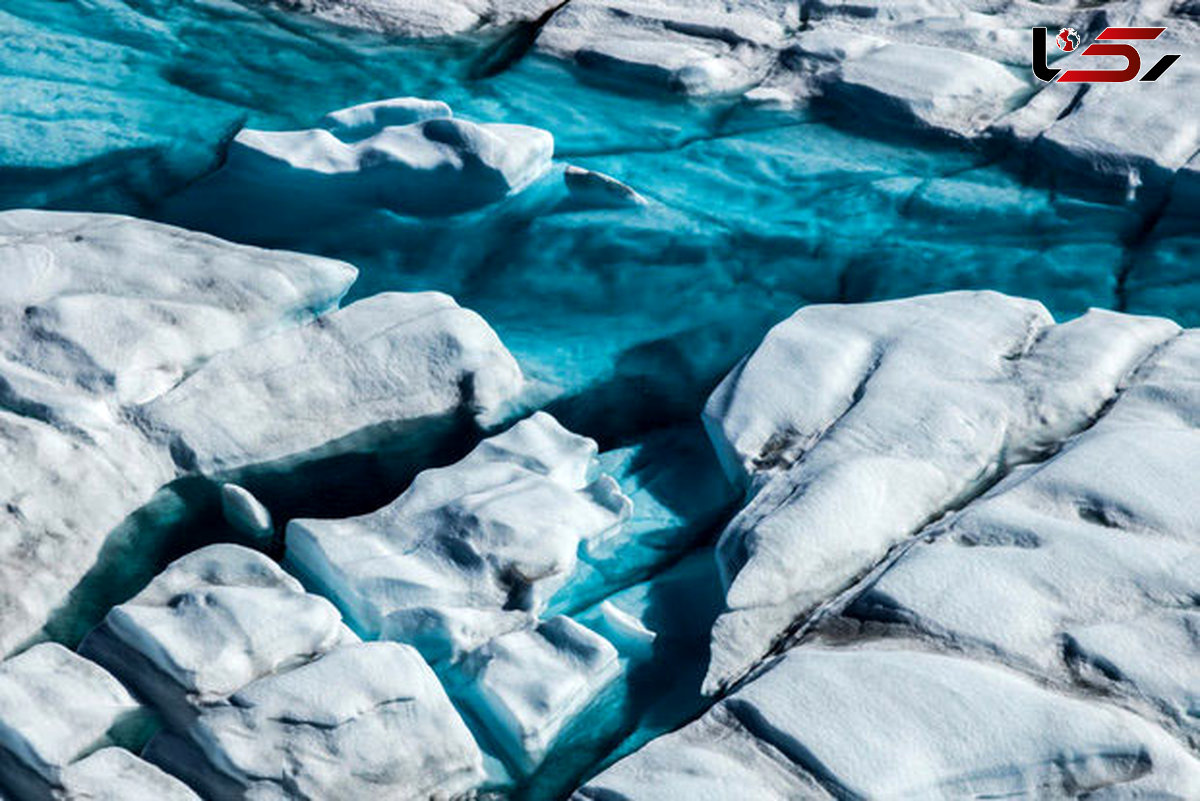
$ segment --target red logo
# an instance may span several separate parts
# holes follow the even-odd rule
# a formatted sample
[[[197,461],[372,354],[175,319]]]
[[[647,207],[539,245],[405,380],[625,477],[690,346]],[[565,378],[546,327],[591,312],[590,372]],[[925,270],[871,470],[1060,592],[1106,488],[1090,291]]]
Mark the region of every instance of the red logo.
[[[1057,68],[1050,68],[1047,63],[1046,28],[1036,26],[1033,30],[1033,72],[1038,79],[1048,82],[1056,80],[1061,83],[1086,82],[1109,82],[1113,83],[1130,81],[1137,77],[1141,69],[1141,56],[1133,45],[1098,43],[1090,45],[1081,53],[1081,57],[1094,56],[1118,56],[1125,59],[1126,65],[1123,69],[1074,69],[1063,71]],[[1098,41],[1141,41],[1154,40],[1165,31],[1165,27],[1108,27],[1096,37]],[[1155,82],[1181,55],[1163,55],[1139,80],[1143,82]],[[1072,28],[1063,28],[1055,39],[1057,46],[1066,53],[1075,50],[1080,42],[1078,33]]]
[[[1072,28],[1063,28],[1058,34],[1056,38],[1056,44],[1059,49],[1065,52],[1069,52],[1075,50],[1078,46],[1080,42],[1080,37],[1076,30]]]

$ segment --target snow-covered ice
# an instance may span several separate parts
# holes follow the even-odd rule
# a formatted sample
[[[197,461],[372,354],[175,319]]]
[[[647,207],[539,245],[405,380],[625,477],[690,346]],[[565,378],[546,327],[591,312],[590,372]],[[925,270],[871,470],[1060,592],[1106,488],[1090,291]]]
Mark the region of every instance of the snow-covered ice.
[[[484,320],[442,293],[387,293],[364,299],[322,317],[319,324],[286,330],[249,348],[227,352],[215,357],[167,395],[138,409],[150,428],[169,432],[171,446],[182,466],[209,474],[235,470],[259,463],[299,461],[350,451],[374,441],[400,435],[419,440],[453,428],[463,412],[485,422],[504,414],[506,404],[520,392],[523,381],[519,367]]]
[[[199,797],[183,783],[126,750],[118,748],[104,748],[66,767],[61,778],[63,797],[67,801],[161,801],[200,801]]]
[[[1114,705],[1059,694],[1007,669],[959,657],[905,650],[801,648],[788,652],[774,667],[722,701],[697,722],[656,741],[597,776],[576,794],[579,799],[706,798],[950,798],[1022,795],[1049,797],[1188,797],[1200,792],[1200,761],[1161,729]]]
[[[500,434],[485,440],[457,464],[421,472],[407,491],[389,505],[371,514],[344,520],[297,519],[287,524],[286,564],[340,604],[351,626],[365,636],[399,640],[416,645],[429,660],[455,659],[501,633],[526,626],[545,608],[546,600],[572,575],[581,543],[601,539],[617,530],[629,513],[629,503],[611,477],[590,475],[596,451],[595,442],[567,431],[549,415],[539,412]]]
[[[539,765],[563,728],[579,715],[620,672],[617,650],[603,637],[567,617],[558,615],[531,628],[500,635],[465,657],[461,670],[468,682],[462,693],[463,702],[474,713],[519,771],[530,772]]]
[[[185,736],[161,735],[148,745],[147,755],[213,798],[372,798],[419,799],[456,796],[471,789],[483,780],[481,753],[433,673],[413,648],[396,643],[366,643],[342,647],[302,667],[261,678],[234,694],[227,702],[206,708]]]
[[[310,661],[342,644],[358,640],[343,625],[337,611],[327,599],[305,593],[298,582],[261,553],[236,545],[214,545],[194,551],[174,562],[135,597],[111,610],[102,624],[83,641],[79,651],[105,666],[162,711],[177,726],[190,722],[192,708],[222,700],[259,678]]]
[[[730,374],[711,396],[704,415],[730,477],[750,486],[753,497],[722,534],[717,550],[725,584],[728,610],[714,626],[710,690],[745,673],[798,618],[841,589],[934,518],[983,489],[1011,467],[1053,450],[1063,439],[1088,425],[1142,361],[1180,329],[1169,321],[1096,311],[1058,326],[1041,305],[990,293],[950,293],[879,304],[807,307],[772,330],[760,347]]]
[[[0,654],[9,652],[36,634],[89,570],[115,532],[133,537],[131,515],[179,476],[348,453],[390,441],[399,448],[427,449],[447,435],[499,413],[524,385],[518,366],[486,323],[442,294],[385,294],[333,311],[356,276],[355,268],[329,259],[250,248],[162,225],[115,216],[21,211],[0,213],[0,264],[6,277],[0,292],[0,335],[6,344],[0,362],[0,510]]]
[[[49,790],[58,785],[65,767],[103,746],[128,744],[138,748],[152,725],[144,710],[117,680],[99,667],[57,644],[43,643],[0,663],[0,787],[20,798],[49,796]]]
[[[1200,514],[1195,478],[1200,472],[1200,390],[1200,335],[1190,330],[1162,347],[1141,369],[1095,426],[1065,444],[1050,460],[1016,470],[984,497],[932,529],[849,604],[845,617],[866,625],[893,625],[931,639],[941,647],[975,649],[1060,682],[1074,682],[1148,705],[1149,713],[1193,743],[1200,742],[1195,712],[1200,690],[1194,670],[1199,652],[1194,600],[1200,593],[1200,544],[1195,526]]]

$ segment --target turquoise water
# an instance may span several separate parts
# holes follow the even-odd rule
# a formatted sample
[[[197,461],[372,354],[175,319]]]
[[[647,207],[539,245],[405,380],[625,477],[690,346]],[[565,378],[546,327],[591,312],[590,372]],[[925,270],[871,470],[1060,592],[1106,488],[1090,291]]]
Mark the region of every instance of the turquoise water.
[[[790,113],[757,111],[734,99],[696,103],[589,83],[564,66],[530,55],[489,79],[470,77],[497,47],[496,40],[421,46],[333,29],[253,3],[158,0],[10,0],[0,12],[0,205],[127,211],[262,244],[317,252],[348,259],[364,270],[356,295],[387,289],[443,289],[485,315],[532,373],[554,385],[560,415],[615,444],[662,423],[691,418],[707,388],[774,322],[806,303],[881,299],[944,289],[988,288],[1040,298],[1058,315],[1069,316],[1094,306],[1167,314],[1187,324],[1200,323],[1195,212],[1136,204],[1103,203],[1025,182],[1017,159],[987,149],[854,133],[855,122],[821,109]],[[430,222],[377,213],[296,230],[255,230],[255,208],[188,209],[177,196],[222,160],[224,142],[242,125],[270,128],[308,127],[329,109],[404,94],[443,99],[464,117],[544,126],[556,136],[557,158],[614,175],[652,201],[643,209],[545,214],[520,202],[461,217]]]
[[[532,376],[543,382],[550,409],[570,427],[610,447],[640,447],[653,468],[631,467],[628,491],[647,495],[638,507],[659,514],[634,521],[648,532],[685,532],[680,542],[629,551],[614,602],[670,631],[652,654],[628,654],[630,674],[594,717],[526,789],[530,797],[553,796],[612,752],[631,748],[697,712],[709,623],[720,605],[710,558],[702,551],[685,553],[720,528],[719,504],[693,509],[686,488],[714,480],[716,467],[688,457],[703,475],[659,478],[658,466],[704,445],[695,424],[706,393],[770,325],[808,303],[875,300],[948,289],[987,288],[1038,298],[1063,318],[1096,306],[1172,316],[1186,325],[1200,325],[1200,227],[1193,204],[1075,192],[1055,177],[1029,172],[1019,156],[999,149],[902,137],[821,108],[785,113],[754,109],[733,98],[699,103],[593,83],[560,64],[529,55],[489,78],[473,77],[501,44],[495,39],[423,46],[332,29],[252,3],[149,0],[7,0],[0,12],[0,208],[43,207],[134,213],[256,244],[315,252],[349,260],[362,270],[354,298],[388,289],[440,289],[485,315]],[[202,202],[205,175],[221,164],[227,140],[243,125],[280,129],[312,126],[327,110],[403,94],[442,99],[465,118],[534,124],[555,134],[557,159],[614,175],[648,198],[645,208],[562,212],[539,200],[539,187],[482,212],[434,220],[373,211],[302,226],[270,224],[252,204]],[[597,615],[590,603],[617,587],[589,578],[561,607],[589,622]],[[686,435],[656,432],[678,425],[693,427]]]

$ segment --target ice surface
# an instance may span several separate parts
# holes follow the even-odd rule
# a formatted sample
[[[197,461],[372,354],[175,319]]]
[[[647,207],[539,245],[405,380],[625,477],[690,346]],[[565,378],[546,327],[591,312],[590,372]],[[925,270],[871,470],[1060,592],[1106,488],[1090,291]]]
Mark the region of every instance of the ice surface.
[[[137,746],[147,724],[141,707],[118,682],[101,668],[56,644],[44,643],[0,663],[0,786],[20,798],[46,792],[59,782],[63,768],[98,748],[131,739]]]
[[[716,559],[701,545],[726,513],[730,489],[694,436],[650,431],[693,424],[703,398],[769,327],[799,306],[991,287],[1041,300],[1059,320],[1096,305],[1195,322],[1197,141],[1192,87],[1198,41],[1193,4],[1113,2],[1067,9],[1026,3],[418,0],[6,2],[0,12],[0,205],[126,210],[255,243],[338,257],[362,270],[353,299],[383,291],[446,291],[496,327],[558,420],[608,448],[598,468],[614,477],[635,511],[620,528],[585,541],[568,571],[538,582],[543,616],[564,612],[618,649],[622,674],[555,734],[546,758],[514,791],[528,798],[559,797],[588,768],[700,715],[707,703],[698,693],[719,591]],[[1195,749],[1192,512],[1182,466],[1194,416],[1184,380],[1143,390],[1121,374],[1159,343],[1160,324],[1118,335],[1105,315],[1043,329],[1028,354],[955,326],[929,325],[986,362],[977,372],[928,358],[908,379],[935,374],[936,411],[917,392],[896,394],[897,425],[855,359],[782,384],[780,408],[738,407],[762,425],[719,434],[728,473],[760,513],[784,473],[818,549],[783,514],[764,517],[764,546],[753,567],[723,546],[725,578],[748,571],[732,598],[750,604],[746,617],[723,619],[740,671],[815,602],[817,636],[956,650],[971,677],[957,685],[965,697],[991,682],[996,669],[970,659],[1031,673],[1043,700],[1108,696]],[[174,543],[176,555],[209,539],[238,536],[270,550],[272,518],[347,517],[394,498],[412,473],[387,468],[395,446],[421,446],[411,468],[446,464],[472,441],[452,436],[498,420],[523,381],[511,382],[489,411],[453,388],[455,344],[417,336],[412,358],[431,353],[444,411],[419,420],[374,411],[407,391],[411,361],[390,357],[357,305],[298,330],[334,308],[354,270],[334,262],[222,246],[246,269],[210,269],[207,239],[123,223],[118,239],[53,231],[49,249],[78,289],[25,300],[47,259],[26,241],[0,246],[0,652],[25,645],[46,620],[95,620],[164,564],[146,537],[161,505],[170,516],[203,508],[202,526]],[[646,755],[672,780],[611,785],[621,794],[818,798],[831,790],[802,753],[735,717],[725,705]],[[1140,44],[1144,70],[1165,51],[1185,56],[1156,84],[1044,86],[1029,75],[1029,27],[1073,25],[1089,38],[1106,25],[1166,24],[1162,42]],[[1092,793],[1119,797],[1164,789],[1196,794],[1177,758],[1139,734],[1077,764],[1051,747],[1040,753],[1075,781],[1148,774]],[[217,797],[297,793],[290,779],[253,781],[165,736],[154,750],[185,776],[200,768]],[[935,554],[969,550],[930,613],[915,590],[911,609],[875,590]],[[533,637],[534,615],[502,607],[447,611],[429,639],[441,631]],[[962,585],[981,572],[1019,597],[1002,596],[1026,617],[991,627],[972,619],[993,589],[986,579]],[[882,559],[861,604],[830,596]],[[246,356],[245,343],[269,342],[282,368]],[[1071,460],[1099,459],[1127,479],[1116,484]],[[922,528],[926,518],[971,502],[943,528]],[[937,700],[882,730],[907,731]],[[141,569],[141,580],[114,580],[114,565]],[[667,768],[676,752],[693,753],[683,774]],[[905,460],[938,469],[906,480]],[[214,483],[187,472],[211,458]],[[345,398],[327,398],[312,387],[336,383]],[[787,427],[814,423],[800,446]],[[945,440],[947,453],[921,450],[925,440]],[[889,466],[860,470],[864,452]],[[1050,48],[1056,67],[1081,66]]]
[[[8,652],[35,632],[95,561],[107,534],[176,475],[168,454],[152,446],[125,418],[125,405],[161,394],[217,353],[302,322],[337,304],[356,274],[348,265],[324,259],[237,246],[204,235],[116,216],[21,211],[0,213],[0,265],[6,278],[0,291],[0,335],[6,344],[0,368],[0,510],[0,652]]]
[[[246,489],[236,484],[226,483],[221,486],[221,505],[226,520],[232,526],[245,534],[253,540],[269,539],[273,533],[273,522],[269,510]]]
[[[233,470],[257,463],[307,458],[356,448],[356,437],[383,437],[389,427],[420,439],[422,427],[434,430],[452,425],[454,415],[464,412],[484,421],[495,418],[522,387],[521,371],[493,331],[477,314],[461,308],[447,295],[432,293],[375,295],[322,317],[320,324],[291,329],[257,343],[254,348],[225,353],[213,359],[169,394],[140,409],[149,426],[171,432],[172,446],[185,467],[208,473]]]
[[[86,799],[90,801],[199,801],[199,797],[184,784],[126,750],[118,748],[104,748],[69,766],[63,771],[61,781],[65,800]]]
[[[549,610],[573,612],[607,597],[615,589],[640,581],[704,541],[734,505],[740,494],[724,477],[710,445],[699,426],[686,426],[654,432],[635,444],[601,453],[598,458],[599,468],[614,479],[632,503],[632,513],[618,530],[603,538],[585,540],[579,553],[580,561],[568,582],[551,598]]]
[[[105,666],[163,711],[172,723],[185,725],[190,719],[190,707],[206,705],[224,699],[259,678],[308,661],[356,638],[342,626],[339,614],[328,600],[305,593],[299,583],[264,555],[238,545],[212,545],[179,558],[130,601],[114,608],[102,624],[82,643],[79,651]]]
[[[455,658],[503,632],[526,626],[544,607],[549,596],[571,575],[581,543],[602,538],[619,527],[629,513],[629,503],[610,476],[589,477],[596,450],[595,442],[569,432],[546,413],[538,413],[500,434],[485,440],[460,462],[420,473],[407,491],[391,504],[371,514],[345,520],[294,520],[287,525],[285,562],[340,605],[352,626],[364,636],[394,639],[413,644],[431,661]]]
[[[282,5],[312,14],[328,22],[409,37],[438,37],[460,34],[501,31],[509,27],[531,22],[560,4],[561,0],[407,0],[278,0]]]
[[[259,679],[232,696],[228,702],[206,709],[188,732],[188,742],[161,736],[150,744],[147,754],[182,775],[209,797],[258,799],[267,798],[365,798],[377,796],[400,799],[451,797],[471,789],[483,779],[481,753],[430,669],[413,648],[395,643],[367,643],[342,647],[300,668]]]
[[[604,638],[567,617],[558,615],[531,628],[500,635],[467,656],[461,666],[469,684],[462,692],[464,703],[483,724],[489,736],[495,739],[504,753],[520,771],[528,773],[538,766],[564,726],[580,713],[620,672],[617,650]]]
[[[905,650],[859,649],[831,650],[806,646],[792,650],[764,674],[718,704],[699,721],[653,743],[596,777],[576,795],[582,799],[697,798],[889,797],[958,798],[966,796],[1042,795],[1116,798],[1160,795],[1186,797],[1200,791],[1200,762],[1162,730],[1119,707],[1058,694],[1025,677],[996,666],[957,657]]]
[[[303,196],[312,205],[380,207],[400,213],[424,216],[462,212],[501,200],[510,193],[522,189],[549,168],[553,151],[553,136],[541,129],[512,125],[479,125],[445,115],[407,124],[397,124],[378,106],[370,123],[286,132],[242,130],[231,144],[224,169],[213,180],[243,181],[272,185],[282,202],[293,192]],[[360,108],[332,113],[332,118],[366,116]]]
[[[0,361],[0,586],[0,652],[10,652],[37,632],[89,570],[112,568],[101,557],[106,543],[140,535],[131,515],[152,500],[159,488],[187,473],[217,471],[359,451],[391,441],[399,450],[427,448],[476,419],[498,414],[523,385],[519,368],[486,323],[442,294],[386,294],[331,313],[356,275],[353,267],[326,259],[238,246],[204,235],[123,217],[24,211],[0,213],[0,262],[7,277],[0,292],[0,332],[6,347]],[[148,539],[134,553],[152,561]]]
[[[874,565],[891,549],[952,506],[984,489],[1011,467],[1038,456],[1089,424],[1143,360],[1180,329],[1169,321],[1096,311],[1057,327],[1041,305],[990,293],[952,293],[880,304],[808,307],[772,330],[761,346],[728,376],[711,397],[704,414],[730,476],[750,485],[753,497],[722,534],[717,551],[726,587],[727,610],[714,629],[709,689],[741,675],[800,617]]]
[[[1199,418],[1200,335],[1190,330],[1163,347],[1142,369],[1097,424],[1065,445],[1051,460],[1016,471],[984,497],[933,529],[853,600],[844,615],[854,621],[897,625],[929,637],[943,647],[975,649],[1062,682],[1072,681],[1150,705],[1150,714],[1197,743],[1195,662],[1199,653],[1193,599],[1200,593],[1195,478],[1200,467]]]

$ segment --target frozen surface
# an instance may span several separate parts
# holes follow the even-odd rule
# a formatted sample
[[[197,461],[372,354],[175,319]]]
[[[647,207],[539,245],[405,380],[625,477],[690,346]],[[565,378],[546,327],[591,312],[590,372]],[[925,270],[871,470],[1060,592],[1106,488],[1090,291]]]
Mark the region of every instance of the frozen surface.
[[[199,801],[199,797],[181,782],[126,750],[118,748],[104,748],[69,766],[62,774],[62,785],[65,799],[88,799],[92,801]]]
[[[979,492],[1014,466],[1038,457],[1090,423],[1139,365],[1180,329],[1170,321],[1095,312],[1057,326],[1042,305],[989,293],[953,293],[881,304],[808,307],[775,328],[758,348],[723,381],[707,404],[704,416],[731,477],[749,485],[752,499],[723,532],[717,550],[726,588],[727,611],[714,627],[710,689],[742,675],[795,620],[871,568],[891,549],[950,508]]]
[[[437,682],[411,651],[402,667],[438,711],[393,726],[389,701],[331,729],[321,710],[343,712],[371,670],[324,667],[346,643],[314,662],[329,609],[260,557],[239,557],[271,580],[187,578],[134,626],[209,682],[202,727],[191,704],[156,703],[171,725],[147,755],[216,798],[346,797],[488,790],[530,799],[560,798],[605,764],[637,752],[582,793],[592,796],[740,798],[992,793],[1194,796],[1196,626],[1191,494],[1194,365],[1170,324],[1094,314],[1058,327],[1093,306],[1199,323],[1195,3],[765,2],[761,0],[455,0],[88,0],[6,0],[0,22],[0,206],[130,212],[250,244],[333,257],[258,251],[124,218],[0,215],[0,653],[49,635],[69,644],[175,558],[215,540],[237,539],[279,557],[283,528],[296,518],[346,526],[401,494],[415,471],[454,463],[487,431],[539,406],[603,451],[561,505],[485,487],[482,498],[448,488],[415,529],[358,532],[370,542],[438,533],[401,582],[372,590],[372,605],[422,612],[388,619],[436,663]],[[1161,41],[1139,44],[1144,70],[1164,52],[1183,56],[1156,84],[1043,85],[1029,74],[1030,26],[1075,26],[1087,43],[1106,25],[1166,25]],[[770,327],[800,307],[987,288],[1032,299],[916,300],[915,323],[872,309],[879,330],[845,318],[791,340],[778,330],[739,368]],[[581,667],[539,634],[553,615],[569,615],[617,651]],[[460,691],[488,652],[496,671],[483,707],[521,723],[479,726]],[[695,429],[704,399],[731,369],[740,377],[708,421],[716,452]],[[62,773],[116,770],[146,771],[127,751],[105,752]],[[46,796],[45,779],[0,769],[19,799]],[[178,680],[127,648],[129,665],[180,695]],[[347,611],[350,590],[299,569],[305,582]],[[564,528],[600,533],[545,536],[544,506],[564,509]],[[224,698],[245,680],[271,688],[242,709]],[[192,647],[191,631],[209,631],[228,659]],[[711,544],[740,501],[749,503],[713,554]],[[533,702],[562,685],[570,696],[547,711]],[[1055,68],[1091,62],[1050,45]],[[483,758],[438,686],[461,704]],[[475,560],[500,548],[507,571]]]
[[[5,276],[0,293],[0,335],[5,343],[0,372],[0,516],[0,652],[8,652],[35,632],[95,561],[107,534],[176,475],[168,454],[154,446],[126,420],[128,406],[162,394],[217,353],[302,322],[335,305],[356,276],[352,267],[333,261],[238,246],[203,235],[121,217],[24,211],[0,213],[0,264]]]
[[[496,335],[479,316],[458,306],[451,297],[438,293],[388,293],[367,298],[323,317],[320,324],[287,330],[246,349],[217,356],[168,395],[139,410],[150,427],[171,432],[171,446],[183,467],[207,473],[236,470],[256,463],[303,459],[356,449],[364,438],[385,438],[389,427],[420,439],[422,432],[450,426],[461,411],[485,421],[500,415],[522,386],[521,372]]]
[[[1196,663],[1200,646],[1194,600],[1200,592],[1195,481],[1200,453],[1197,378],[1200,373],[1200,336],[1191,330],[1158,350],[1097,424],[1070,442],[1048,461],[1016,471],[984,497],[933,529],[853,600],[844,614],[851,621],[907,628],[945,647],[981,650],[1014,665],[1084,687],[1096,687],[1143,705],[1193,745],[1198,741]]]
[[[502,750],[521,772],[530,772],[541,762],[558,734],[571,719],[579,715],[620,672],[617,650],[604,638],[567,617],[560,616],[544,621],[535,627],[498,636],[466,657],[462,669],[469,683],[463,693],[464,702],[484,724],[489,736],[497,740]]]
[[[342,626],[339,614],[328,600],[305,593],[299,583],[264,555],[238,545],[213,545],[193,552],[173,563],[134,598],[110,611],[103,624],[82,643],[80,651],[108,667],[144,697],[150,698],[177,724],[188,720],[187,708],[221,701],[258,678],[307,662],[344,643],[357,639]]]
[[[351,266],[326,259],[239,246],[204,235],[123,217],[24,211],[0,213],[0,261],[6,277],[0,297],[0,478],[0,652],[9,652],[37,634],[89,570],[134,567],[106,562],[105,544],[123,542],[153,527],[132,517],[165,485],[187,475],[349,454],[388,444],[400,452],[424,450],[477,420],[499,413],[523,385],[518,366],[486,323],[442,294],[385,294],[332,312],[356,275]],[[149,533],[130,558],[149,558]],[[260,510],[249,513],[259,531],[264,524]]]
[[[629,514],[629,503],[610,476],[589,476],[597,448],[593,441],[569,432],[546,413],[539,413],[484,441],[456,465],[421,472],[402,496],[375,513],[344,520],[294,520],[287,529],[287,564],[339,603],[352,626],[364,635],[412,643],[430,660],[454,659],[503,632],[524,627],[545,608],[547,598],[571,576],[581,543],[602,539],[615,531]]]
[[[1188,797],[1200,789],[1200,761],[1163,731],[1119,707],[1058,694],[1005,669],[965,659],[916,651],[800,647],[788,653],[771,669],[714,707],[699,721],[653,743],[598,776],[576,795],[588,799],[678,798],[900,797],[948,798],[1015,795],[1114,798],[1147,796]]]
[[[98,748],[132,738],[136,744],[138,731],[146,725],[139,705],[117,681],[100,667],[55,644],[38,645],[0,664],[0,786],[20,798],[46,792],[58,783],[65,767]]]
[[[470,789],[483,779],[480,752],[428,666],[412,648],[395,643],[368,643],[346,646],[297,669],[262,678],[234,694],[227,703],[208,708],[189,730],[186,742],[167,736],[152,742],[147,753],[171,769],[186,774],[191,782],[212,798],[364,798],[378,796],[417,800],[433,796],[451,797]]]

